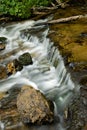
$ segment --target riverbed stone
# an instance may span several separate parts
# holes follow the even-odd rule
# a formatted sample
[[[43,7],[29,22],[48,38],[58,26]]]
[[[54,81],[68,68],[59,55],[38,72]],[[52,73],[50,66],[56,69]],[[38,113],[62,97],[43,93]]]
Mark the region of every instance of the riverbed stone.
[[[19,61],[21,65],[25,66],[33,64],[32,58],[30,54],[27,52],[25,53],[20,56],[19,55],[18,61]]]
[[[29,86],[23,86],[20,93],[17,98],[17,107],[20,114],[21,118],[24,123],[28,123],[39,124],[49,123],[53,122],[54,118],[54,113],[53,111],[54,107],[52,102],[45,98],[45,96],[39,91],[34,89],[33,87]]]
[[[13,59],[15,60],[9,62],[7,65],[7,69],[8,75],[10,75],[16,73],[17,71],[21,71],[23,68],[23,67],[17,59]]]
[[[5,49],[5,44],[0,44],[0,51]]]

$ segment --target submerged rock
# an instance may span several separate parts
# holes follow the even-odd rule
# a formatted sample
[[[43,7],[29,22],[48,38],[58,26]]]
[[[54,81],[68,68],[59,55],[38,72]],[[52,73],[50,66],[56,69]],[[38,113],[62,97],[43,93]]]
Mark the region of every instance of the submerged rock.
[[[7,41],[7,38],[3,37],[0,37],[0,51],[5,49]]]
[[[40,91],[36,90],[30,86],[23,86],[21,90],[21,93],[18,95],[17,100],[17,107],[19,112],[21,116],[22,121],[25,123],[32,123],[39,124],[50,123],[52,122],[54,118],[54,114],[53,111],[54,107],[52,102],[47,100],[45,97]]]
[[[17,71],[21,71],[23,68],[23,67],[17,59],[15,59],[7,64],[7,70],[8,74],[13,74],[17,72]]]
[[[28,52],[26,53],[22,54],[24,55],[19,56],[18,61],[19,59],[20,64],[24,66],[28,65],[33,64],[32,58],[30,54]]]
[[[0,66],[0,79],[5,79],[7,76],[7,72],[6,67],[2,66]]]

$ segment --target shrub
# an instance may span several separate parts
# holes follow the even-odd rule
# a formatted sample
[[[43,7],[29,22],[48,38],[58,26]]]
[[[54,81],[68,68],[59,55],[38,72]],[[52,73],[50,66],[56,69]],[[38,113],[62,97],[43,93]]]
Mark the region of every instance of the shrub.
[[[50,0],[0,0],[0,14],[4,14],[18,17],[23,18],[28,18],[31,14],[31,7],[38,6],[45,6],[49,4]]]

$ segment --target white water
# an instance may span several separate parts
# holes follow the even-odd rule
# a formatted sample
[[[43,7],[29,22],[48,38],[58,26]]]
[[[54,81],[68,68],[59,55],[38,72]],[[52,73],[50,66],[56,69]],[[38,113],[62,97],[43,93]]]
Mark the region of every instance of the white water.
[[[44,22],[42,21],[36,21],[38,22],[32,21],[28,21],[24,22],[10,25],[0,29],[0,37],[2,37],[4,36],[8,38],[8,43],[5,50],[0,55],[0,56],[9,52],[15,49],[20,48],[15,54],[10,56],[9,58],[5,58],[3,62],[1,62],[1,64],[5,63],[9,61],[9,59],[13,59],[17,58],[22,54],[26,52],[29,52],[31,55],[33,59],[33,65],[25,66],[22,71],[18,72],[15,74],[4,80],[0,81],[0,92],[6,91],[11,88],[14,87],[15,84],[19,85],[22,84],[29,84],[36,88],[37,89],[41,90],[45,95],[53,101],[55,102],[56,106],[56,114],[62,115],[62,112],[66,106],[70,101],[72,98],[74,93],[79,86],[75,85],[71,79],[69,72],[68,74],[67,72],[62,58],[59,53],[58,49],[53,46],[53,44],[47,36],[49,30],[48,27],[45,26],[36,26],[37,22],[39,24],[39,22]],[[29,29],[29,32],[25,36],[21,30],[25,30],[24,29],[28,32],[27,29]],[[59,127],[58,125],[58,130],[62,130],[64,129],[61,124]],[[27,48],[23,50],[22,47],[26,47]],[[62,118],[61,121],[62,123]]]

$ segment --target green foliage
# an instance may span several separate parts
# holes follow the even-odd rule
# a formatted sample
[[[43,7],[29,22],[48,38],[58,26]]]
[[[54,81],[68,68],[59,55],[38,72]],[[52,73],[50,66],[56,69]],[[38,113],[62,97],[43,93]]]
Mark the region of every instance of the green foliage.
[[[31,14],[31,7],[38,6],[45,6],[49,4],[50,0],[0,0],[0,14],[5,14],[18,17],[23,18],[28,18]]]

